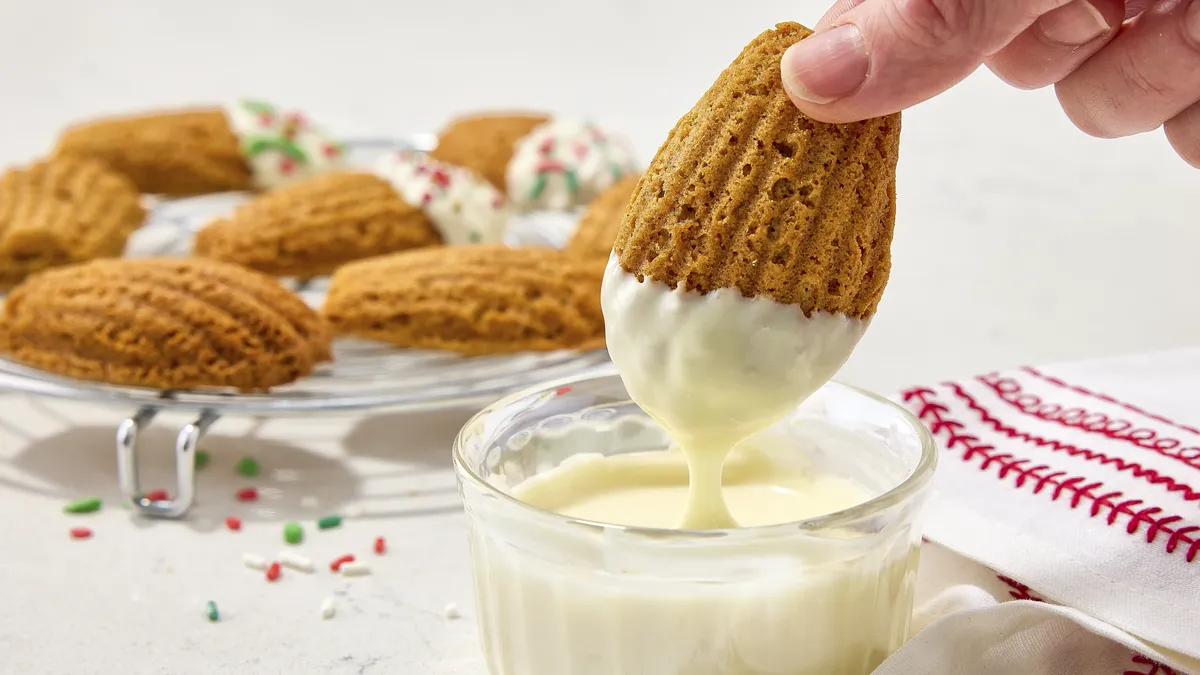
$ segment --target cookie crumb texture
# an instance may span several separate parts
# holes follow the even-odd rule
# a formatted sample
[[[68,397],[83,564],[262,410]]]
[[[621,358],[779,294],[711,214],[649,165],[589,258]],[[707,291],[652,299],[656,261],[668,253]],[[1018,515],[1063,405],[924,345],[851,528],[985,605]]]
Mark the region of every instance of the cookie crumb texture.
[[[408,204],[386,180],[369,173],[349,172],[328,174],[268,192],[239,207],[231,217],[211,222],[197,234],[193,252],[197,256],[235,263],[271,274],[307,277],[329,274],[345,263],[363,258],[416,248],[442,245],[442,239],[434,226],[418,206]]]
[[[624,215],[640,177],[635,175],[623,179],[600,194],[586,209],[565,248],[569,254],[584,256],[598,256],[607,259],[611,252],[622,223]]]
[[[59,138],[56,155],[92,158],[129,177],[143,193],[182,196],[251,189],[252,173],[240,148],[239,142],[222,110],[213,108],[100,119],[70,127]]]
[[[583,260],[549,248],[509,248],[498,245],[438,248],[391,255],[346,265],[333,276],[324,311],[335,332],[388,342],[401,347],[442,350],[474,355],[566,349],[591,349],[603,346],[604,330],[599,295],[605,260]]]
[[[97,261],[38,273],[10,293],[0,318],[0,350],[21,363],[60,375],[113,384],[182,390],[204,387],[234,388],[244,392],[263,391],[309,374],[318,362],[330,359],[330,338],[327,326],[303,300],[266,275],[221,262],[192,259],[127,259]]]
[[[129,180],[90,160],[59,158],[38,162],[29,167],[9,170],[0,177],[0,288],[8,289],[39,270],[105,257],[122,256],[128,238],[143,222],[146,215],[136,188]]]
[[[549,120],[549,116],[541,114],[479,114],[456,118],[439,134],[437,146],[430,154],[434,159],[472,169],[502,191],[507,192],[506,170],[515,150],[516,143]]]
[[[747,297],[767,295],[783,303],[798,305],[807,316],[818,310],[861,318],[873,315],[888,279],[895,210],[895,177],[900,127],[899,114],[850,124],[824,124],[805,117],[792,105],[780,81],[780,57],[787,48],[812,32],[796,23],[781,23],[749,44],[694,107],[675,126],[636,189],[614,247],[626,272],[702,293],[735,286]]]

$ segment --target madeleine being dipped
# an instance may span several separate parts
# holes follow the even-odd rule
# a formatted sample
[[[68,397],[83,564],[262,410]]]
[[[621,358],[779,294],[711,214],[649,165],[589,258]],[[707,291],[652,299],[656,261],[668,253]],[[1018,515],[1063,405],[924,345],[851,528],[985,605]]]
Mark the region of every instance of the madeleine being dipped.
[[[782,86],[779,69],[782,52],[812,32],[796,23],[782,23],[753,40],[671,132],[633,193],[609,262],[602,294],[609,351],[635,401],[652,412],[679,441],[678,434],[719,435],[731,444],[787,413],[830,378],[848,358],[874,314],[888,278],[895,211],[895,179],[900,123],[898,115],[841,125],[820,123],[803,116],[791,103]]]

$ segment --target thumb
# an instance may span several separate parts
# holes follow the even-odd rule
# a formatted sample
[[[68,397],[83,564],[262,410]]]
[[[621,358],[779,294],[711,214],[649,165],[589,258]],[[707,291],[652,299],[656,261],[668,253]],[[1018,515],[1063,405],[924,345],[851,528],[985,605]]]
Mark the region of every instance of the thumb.
[[[815,34],[790,47],[781,58],[782,81],[794,103],[807,115],[826,122],[848,122],[894,113],[939,94],[968,76],[981,65],[986,57],[1004,47],[1043,14],[1071,1],[1067,0],[843,0],[833,7],[836,16]]]

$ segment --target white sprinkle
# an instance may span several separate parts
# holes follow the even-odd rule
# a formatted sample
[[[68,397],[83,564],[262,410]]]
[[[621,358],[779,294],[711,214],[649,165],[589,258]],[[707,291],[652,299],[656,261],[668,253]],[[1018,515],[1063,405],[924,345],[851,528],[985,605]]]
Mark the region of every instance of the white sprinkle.
[[[358,504],[351,504],[344,509],[343,512],[344,517],[353,518],[358,518],[364,516],[364,508]]]
[[[343,576],[362,576],[370,574],[370,567],[364,563],[354,561],[356,562],[348,562],[341,565],[340,570]]]
[[[311,560],[299,554],[286,550],[281,550],[277,557],[283,566],[299,571],[307,573],[313,573],[315,568]]]
[[[448,603],[443,610],[444,617],[449,620],[454,620],[459,619],[461,615],[457,606],[455,603]]]
[[[318,499],[312,496],[303,496],[300,501],[300,505],[305,508],[314,508],[318,507],[320,503]]]
[[[248,568],[261,571],[266,569],[268,565],[267,561],[261,556],[251,553],[244,553],[242,557],[244,565]]]
[[[321,605],[320,612],[322,618],[327,620],[333,618],[336,612],[335,599],[332,595],[325,598]]]

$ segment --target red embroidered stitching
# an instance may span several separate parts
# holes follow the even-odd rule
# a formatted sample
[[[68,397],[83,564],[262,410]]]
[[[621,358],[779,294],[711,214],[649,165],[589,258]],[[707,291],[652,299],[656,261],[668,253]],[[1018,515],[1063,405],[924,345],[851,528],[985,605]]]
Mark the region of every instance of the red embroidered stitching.
[[[1078,457],[1104,465],[1110,465],[1118,471],[1127,471],[1136,478],[1143,480],[1153,485],[1162,485],[1170,492],[1179,492],[1185,501],[1200,501],[1200,492],[1186,483],[1170,476],[1160,474],[1157,470],[1123,458],[1110,456],[1104,453],[1053,439],[1048,439],[1025,432],[1018,431],[1014,428],[1003,424],[1000,420],[992,415],[960,387],[954,385],[955,394],[965,402],[967,406],[979,415],[982,422],[989,425],[998,433],[1042,447],[1049,447],[1052,451],[1064,452],[1073,457]],[[1011,404],[1023,413],[1032,414],[1018,404],[1000,396],[1001,400]]]
[[[1081,386],[1067,382],[1057,377],[1043,373],[1032,367],[1026,367],[1021,370],[1055,385],[1123,408],[1147,418],[1196,435],[1200,435],[1200,428],[1175,422],[1163,416],[1149,412],[1138,406],[1117,399],[1109,395],[1093,391]]]
[[[1046,602],[1044,599],[1033,593],[1029,587],[1015,580],[998,574],[996,578],[1010,587],[1009,595],[1016,600],[1026,600],[1036,602]]]
[[[997,477],[1003,480],[1011,474],[1015,474],[1014,487],[1019,489],[1031,484],[1033,494],[1041,494],[1047,486],[1054,488],[1050,495],[1051,501],[1057,502],[1065,494],[1070,496],[1069,507],[1076,510],[1082,503],[1088,506],[1088,517],[1094,518],[1103,514],[1108,525],[1114,526],[1122,515],[1130,519],[1125,529],[1128,535],[1137,534],[1143,525],[1147,526],[1146,543],[1155,543],[1162,534],[1168,535],[1164,549],[1170,555],[1185,545],[1185,560],[1191,564],[1200,554],[1200,526],[1189,525],[1178,515],[1162,515],[1163,509],[1154,505],[1134,510],[1145,503],[1138,498],[1119,501],[1125,494],[1120,491],[1098,492],[1105,484],[1082,476],[1068,476],[1064,471],[1050,471],[1053,467],[1043,464],[1031,465],[1033,460],[998,451],[995,447],[981,442],[978,437],[962,432],[966,424],[948,416],[949,408],[937,400],[937,392],[927,388],[915,388],[902,393],[903,401],[912,405],[919,419],[926,422],[933,436],[946,436],[945,449],[952,450],[961,443],[963,450],[961,460],[968,461],[980,456],[980,470],[985,471],[994,464],[999,466]],[[961,391],[961,387],[947,382],[947,387]]]
[[[1132,663],[1142,666],[1149,666],[1149,670],[1127,670],[1123,671],[1122,675],[1181,675],[1171,668],[1156,662],[1138,653],[1134,653],[1132,657]]]
[[[1146,428],[1135,428],[1133,423],[1127,420],[1110,418],[1103,413],[1089,411],[1080,407],[1066,408],[1061,404],[1044,402],[1039,396],[1024,392],[1019,380],[991,375],[975,378],[995,392],[999,398],[1024,413],[1046,421],[1087,432],[1100,434],[1112,440],[1124,441],[1168,458],[1179,461],[1192,468],[1200,469],[1200,447],[1179,447],[1185,445],[1178,439],[1159,437],[1156,431]]]

